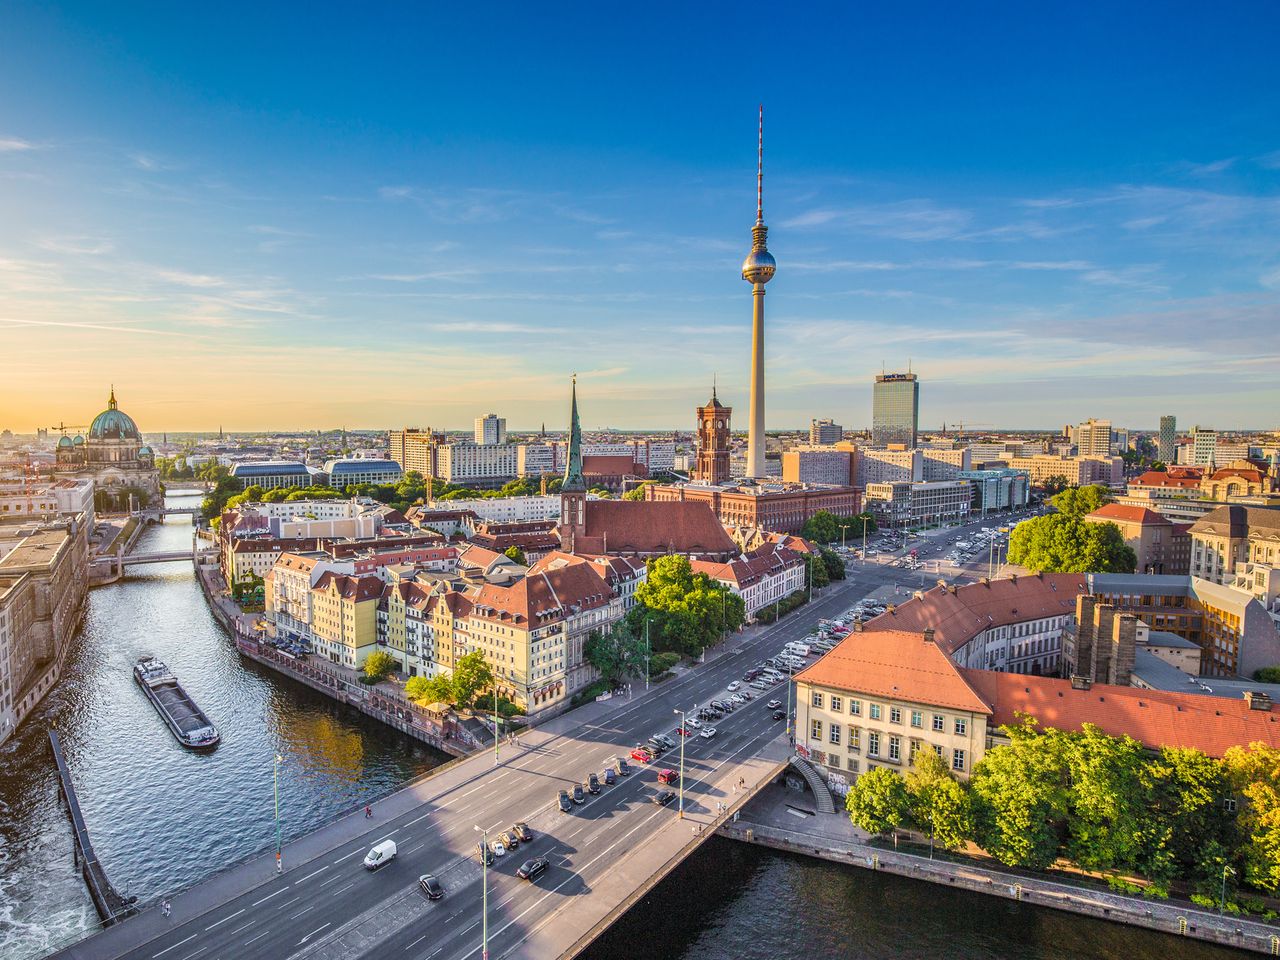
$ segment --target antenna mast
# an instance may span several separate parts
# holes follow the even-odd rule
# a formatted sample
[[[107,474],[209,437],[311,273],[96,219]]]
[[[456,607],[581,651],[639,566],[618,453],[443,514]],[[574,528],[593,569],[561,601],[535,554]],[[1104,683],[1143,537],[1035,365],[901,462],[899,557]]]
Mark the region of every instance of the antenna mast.
[[[763,223],[762,204],[763,151],[763,106],[761,102],[759,109],[758,152],[757,195],[757,222]]]

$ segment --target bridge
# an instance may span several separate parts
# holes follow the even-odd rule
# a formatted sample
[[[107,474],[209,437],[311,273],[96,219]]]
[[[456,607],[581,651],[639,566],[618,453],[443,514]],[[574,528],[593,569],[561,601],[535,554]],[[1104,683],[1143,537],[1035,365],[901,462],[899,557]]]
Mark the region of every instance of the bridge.
[[[117,559],[121,567],[150,564],[163,563],[193,559],[193,554],[191,550],[182,550],[180,551],[166,551],[146,553],[138,553],[124,554]]]
[[[675,736],[676,712],[709,702],[754,663],[808,632],[817,618],[835,614],[875,587],[883,586],[889,570],[874,568],[855,574],[776,626],[748,633],[706,663],[647,690],[581,707],[522,735],[520,745],[485,751],[454,763],[376,804],[372,820],[359,810],[284,846],[282,874],[277,874],[273,850],[171,896],[173,914],[166,920],[155,907],[56,954],[66,960],[262,958],[394,957],[409,960],[479,960],[485,946],[491,958],[573,958],[731,816],[756,790],[783,774],[791,753],[783,722],[773,720],[769,699],[788,700],[784,685],[768,691],[719,721],[715,736],[684,739],[683,797],[664,807],[654,803],[660,769],[682,767],[678,749],[562,814],[555,798],[656,732]],[[518,821],[527,822],[535,837],[484,871],[475,852],[482,830],[491,838]],[[377,873],[362,870],[361,859],[374,843],[395,840],[399,857]],[[514,871],[527,856],[545,856],[551,865],[536,882],[519,880]],[[417,878],[430,871],[446,889],[442,901],[429,901],[418,892]]]

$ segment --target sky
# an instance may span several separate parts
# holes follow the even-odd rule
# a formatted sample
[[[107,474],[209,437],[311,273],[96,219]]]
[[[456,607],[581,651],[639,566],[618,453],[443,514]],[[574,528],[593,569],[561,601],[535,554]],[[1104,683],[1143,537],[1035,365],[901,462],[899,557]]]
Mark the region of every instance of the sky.
[[[746,425],[752,295],[739,273],[754,221],[757,104],[765,107],[765,216],[778,269],[766,295],[767,427],[780,430],[828,416],[854,429],[870,424],[873,375],[908,367],[921,377],[921,423],[1048,428],[1094,416],[1133,428],[1154,427],[1162,414],[1220,429],[1280,426],[1280,73],[1274,65],[1280,6],[1272,2],[812,4],[647,4],[621,17],[600,4],[84,4],[6,0],[0,25],[0,429],[89,423],[111,386],[144,431],[430,427],[455,430],[492,411],[518,429],[565,425],[570,374],[577,373],[585,428],[690,429],[715,380],[740,429]]]

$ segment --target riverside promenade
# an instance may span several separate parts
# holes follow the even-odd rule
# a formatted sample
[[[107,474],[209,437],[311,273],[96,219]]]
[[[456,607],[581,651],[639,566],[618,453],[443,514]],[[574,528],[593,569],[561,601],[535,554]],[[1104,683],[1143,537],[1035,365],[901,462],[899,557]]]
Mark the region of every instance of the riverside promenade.
[[[836,814],[817,814],[813,795],[778,784],[763,788],[732,820],[721,825],[717,833],[728,838],[870,870],[883,871],[910,878],[1138,927],[1280,957],[1280,927],[1206,911],[1185,901],[1155,901],[962,862],[908,853],[873,844],[868,834],[856,828],[838,806]]]

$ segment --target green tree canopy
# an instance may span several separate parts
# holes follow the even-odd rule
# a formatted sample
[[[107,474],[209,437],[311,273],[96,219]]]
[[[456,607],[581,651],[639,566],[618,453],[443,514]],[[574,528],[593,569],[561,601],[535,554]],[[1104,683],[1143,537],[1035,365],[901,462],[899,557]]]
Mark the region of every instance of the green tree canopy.
[[[944,760],[925,744],[918,752],[905,779],[910,819],[916,829],[933,837],[934,843],[945,849],[957,849],[963,846],[972,833],[969,798],[963,787],[953,778]]]
[[[1096,523],[1083,520],[1080,516],[1059,513],[1034,518],[1018,524],[1010,536],[1008,554],[1009,561],[1035,572],[1107,572],[1132,573],[1136,565],[1136,554],[1125,542],[1119,527],[1113,523]]]
[[[842,580],[846,577],[845,565],[843,560],[834,550],[824,547],[819,549],[819,555],[825,568],[829,581]]]
[[[615,623],[609,631],[592,630],[584,645],[584,657],[613,688],[630,677],[643,676],[646,652],[643,638],[637,635],[634,624],[625,619]]]
[[[522,566],[527,566],[528,562],[525,554],[519,546],[513,545],[504,550],[504,555],[518,564]]]
[[[839,538],[840,530],[835,515],[825,510],[818,510],[804,524],[801,531],[801,536],[812,541],[824,544],[829,543]]]
[[[631,490],[622,495],[622,499],[635,502],[640,501],[644,501],[646,495],[645,490],[647,486],[651,485],[654,481],[645,481]]]
[[[873,834],[886,834],[907,822],[910,812],[908,793],[904,780],[894,771],[885,767],[877,767],[859,776],[846,796],[846,808],[853,823],[861,829]]]
[[[442,674],[431,678],[420,676],[409,677],[405,685],[405,695],[422,705],[439,702],[451,704],[456,702],[451,678],[447,675]]]
[[[1097,510],[1111,501],[1108,488],[1102,485],[1095,484],[1082,487],[1065,489],[1051,498],[1051,503],[1060,514],[1071,517],[1082,517]]]
[[[455,664],[451,679],[454,703],[464,706],[470,706],[474,701],[476,695],[493,685],[495,679],[491,668],[481,651],[475,650],[461,657]]]
[[[1280,890],[1280,751],[1261,742],[1254,742],[1247,747],[1237,746],[1230,748],[1222,758],[1227,777],[1234,790],[1246,800],[1237,819],[1244,838],[1243,852],[1244,880],[1262,890],[1273,894]]]
[[[372,680],[377,681],[383,679],[396,670],[397,662],[391,654],[385,651],[375,650],[367,656],[362,666],[365,675]]]
[[[739,629],[745,617],[745,609],[741,598],[703,573],[694,574],[687,557],[671,555],[649,561],[647,578],[636,590],[637,604],[627,615],[637,636],[643,637],[645,620],[650,622],[650,640],[654,651],[670,651],[693,657],[718,641],[724,632]]]

